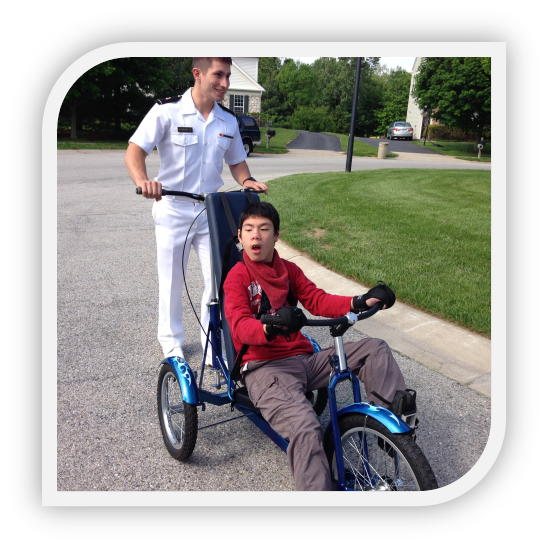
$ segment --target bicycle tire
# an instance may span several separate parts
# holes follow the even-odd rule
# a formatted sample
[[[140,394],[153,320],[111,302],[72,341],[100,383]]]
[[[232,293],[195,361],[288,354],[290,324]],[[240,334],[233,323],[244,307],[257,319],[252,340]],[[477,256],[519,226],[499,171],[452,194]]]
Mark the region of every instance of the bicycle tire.
[[[410,433],[400,434],[393,434],[377,420],[360,413],[350,413],[339,418],[339,424],[345,472],[345,482],[347,490],[382,491],[423,491],[437,489],[438,485],[433,471],[425,456],[414,440]],[[338,481],[333,432],[326,441],[325,449],[334,482]],[[365,445],[367,449],[367,459],[362,455]]]
[[[164,363],[159,374],[157,390],[157,398],[158,414],[163,438],[167,449],[171,456],[180,461],[188,460],[194,449],[197,437],[198,424],[197,411],[197,406],[183,401],[180,386],[176,375],[170,364]]]

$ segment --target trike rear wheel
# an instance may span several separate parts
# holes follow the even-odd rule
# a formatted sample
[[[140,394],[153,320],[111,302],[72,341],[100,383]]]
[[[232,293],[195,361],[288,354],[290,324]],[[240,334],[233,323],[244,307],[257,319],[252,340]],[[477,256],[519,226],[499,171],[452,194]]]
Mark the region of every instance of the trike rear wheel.
[[[171,366],[166,362],[160,371],[157,390],[157,396],[158,414],[165,446],[174,458],[182,461],[188,459],[194,450],[197,437],[198,422],[196,405],[189,404],[183,400],[180,386],[176,375]]]
[[[379,422],[361,413],[350,413],[339,418],[339,425],[345,474],[345,482],[347,490],[382,491],[419,491],[432,490],[438,487],[437,481],[428,461],[409,433],[403,434],[393,434]],[[338,482],[338,476],[333,435],[327,440],[325,448],[334,481]]]

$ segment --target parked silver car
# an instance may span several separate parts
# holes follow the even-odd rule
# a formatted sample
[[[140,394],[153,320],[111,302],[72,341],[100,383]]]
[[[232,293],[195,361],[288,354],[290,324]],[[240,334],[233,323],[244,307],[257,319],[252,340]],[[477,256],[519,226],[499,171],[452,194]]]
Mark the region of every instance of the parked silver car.
[[[387,127],[387,139],[401,139],[412,140],[413,136],[413,129],[412,125],[408,122],[400,121],[395,121],[392,125]]]

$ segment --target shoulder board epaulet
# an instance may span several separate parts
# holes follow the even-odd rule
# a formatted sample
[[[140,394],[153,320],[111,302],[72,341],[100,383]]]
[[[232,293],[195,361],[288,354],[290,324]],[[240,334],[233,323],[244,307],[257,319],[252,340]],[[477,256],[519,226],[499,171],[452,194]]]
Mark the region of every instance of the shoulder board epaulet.
[[[168,103],[175,102],[179,101],[182,97],[182,95],[175,95],[173,96],[165,98],[157,99],[156,98],[155,102],[160,105]]]
[[[225,111],[233,115],[234,116],[236,116],[236,114],[230,109],[226,107],[220,103],[217,103],[218,106]]]

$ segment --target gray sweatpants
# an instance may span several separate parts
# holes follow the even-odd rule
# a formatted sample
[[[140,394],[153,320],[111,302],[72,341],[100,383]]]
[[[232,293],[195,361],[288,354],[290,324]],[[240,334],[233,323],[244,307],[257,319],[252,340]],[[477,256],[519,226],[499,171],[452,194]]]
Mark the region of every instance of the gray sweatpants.
[[[242,378],[252,402],[272,427],[283,437],[289,440],[287,455],[297,490],[310,491],[332,490],[331,476],[327,458],[323,449],[323,429],[305,393],[328,385],[331,367],[328,360],[334,351],[332,347],[314,354],[305,354],[272,361],[252,361],[247,363],[247,371],[242,373]],[[369,338],[356,342],[346,343],[344,347],[348,366],[364,384],[368,401],[381,405],[385,405],[370,394],[374,391],[387,400],[392,401],[396,391],[406,389],[403,376],[387,344],[382,340]]]

